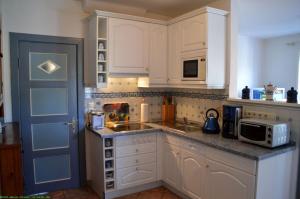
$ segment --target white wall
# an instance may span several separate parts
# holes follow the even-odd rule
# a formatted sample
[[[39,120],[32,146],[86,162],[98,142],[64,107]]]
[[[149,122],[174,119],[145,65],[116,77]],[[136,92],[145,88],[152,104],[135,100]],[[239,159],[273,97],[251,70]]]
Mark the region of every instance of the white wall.
[[[11,95],[10,72],[9,36],[9,32],[27,33],[44,35],[61,36],[83,38],[84,36],[84,19],[88,15],[82,11],[81,1],[77,0],[0,0],[1,4],[0,8],[2,13],[3,41],[3,52],[4,56],[3,63],[4,103],[5,121],[7,122],[11,121],[12,116],[11,111]]]
[[[261,74],[263,63],[263,52],[264,42],[262,39],[245,36],[239,35],[238,40],[238,53],[237,59],[238,57],[237,80],[237,84],[238,96],[241,97],[241,92],[244,87],[247,86],[250,88],[261,87]]]
[[[264,44],[265,42],[264,49],[264,61],[262,69],[262,77],[261,81],[264,85],[270,82],[279,87],[282,87],[288,90],[293,86],[298,90],[298,72],[299,68],[300,48],[300,34],[295,34],[279,37],[265,39]]]

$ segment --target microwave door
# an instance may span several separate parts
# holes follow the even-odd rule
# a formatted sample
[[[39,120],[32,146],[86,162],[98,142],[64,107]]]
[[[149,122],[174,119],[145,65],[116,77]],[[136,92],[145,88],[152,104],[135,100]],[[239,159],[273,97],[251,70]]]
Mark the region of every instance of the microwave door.
[[[198,67],[198,59],[194,59],[196,60],[187,60],[183,62],[183,78],[187,80],[191,80],[198,79],[198,72],[199,74]]]

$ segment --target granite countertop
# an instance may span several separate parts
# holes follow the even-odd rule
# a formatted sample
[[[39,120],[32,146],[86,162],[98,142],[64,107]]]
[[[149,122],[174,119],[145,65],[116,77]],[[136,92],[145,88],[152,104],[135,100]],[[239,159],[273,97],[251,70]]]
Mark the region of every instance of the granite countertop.
[[[257,160],[261,160],[296,149],[296,145],[294,141],[286,145],[278,147],[271,149],[242,142],[232,139],[227,139],[222,137],[221,134],[205,134],[201,131],[185,133],[185,132],[164,126],[157,124],[151,123],[147,123],[147,125],[153,127],[152,129],[138,130],[130,131],[114,132],[113,130],[106,128],[100,130],[96,130],[89,127],[86,128],[97,134],[102,138],[108,138],[112,137],[130,135],[134,134],[155,132],[162,131],[166,133],[197,141],[202,144],[224,151],[232,153],[250,159]]]

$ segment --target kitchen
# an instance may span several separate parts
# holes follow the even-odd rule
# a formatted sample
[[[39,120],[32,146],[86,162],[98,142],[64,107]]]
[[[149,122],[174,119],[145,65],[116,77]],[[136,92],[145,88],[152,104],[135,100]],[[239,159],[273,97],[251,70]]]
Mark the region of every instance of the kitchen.
[[[1,21],[3,36],[2,40],[5,122],[19,121],[21,132],[29,131],[27,123],[33,126],[32,136],[23,134],[21,139],[42,139],[34,146],[24,141],[24,166],[26,195],[77,187],[88,183],[100,197],[113,198],[164,186],[173,193],[183,198],[296,198],[298,161],[298,144],[299,124],[299,113],[298,104],[259,100],[253,100],[253,88],[260,88],[271,82],[280,88],[285,88],[284,94],[293,86],[297,89],[298,78],[286,85],[268,77],[265,82],[256,78],[263,75],[263,70],[258,70],[260,66],[252,61],[258,57],[248,57],[250,44],[259,43],[250,37],[246,29],[255,29],[255,23],[248,22],[259,7],[261,11],[268,6],[257,2],[209,1],[183,3],[182,9],[172,9],[172,4],[165,5],[165,10],[161,9],[162,4],[141,5],[133,1],[125,5],[117,1],[111,4],[106,1],[43,1],[27,0],[28,4],[17,1],[10,2],[1,1]],[[224,112],[223,105],[242,106],[242,116],[283,122],[291,128],[291,143],[272,149],[250,144],[233,139],[223,138]],[[56,43],[69,43],[60,47],[70,54],[77,51],[79,73],[84,75],[84,79],[69,70],[65,69],[72,60],[64,61],[64,56],[51,56],[41,61],[37,53],[31,54],[32,59],[43,72],[31,67],[31,73],[21,68],[21,74],[29,74],[33,83],[20,76],[21,85],[13,81],[16,76],[13,45],[18,50],[18,43],[25,39],[38,41],[42,39],[52,43],[52,38],[31,38],[17,33],[24,33],[79,38],[78,40],[55,40]],[[31,96],[37,96],[44,101],[53,97],[50,110],[32,106],[31,117],[26,108],[22,111],[23,104],[30,103],[26,97],[18,99],[18,87],[31,90]],[[84,130],[86,113],[91,111],[106,112],[105,122],[119,133],[107,128],[96,130],[90,127]],[[66,100],[71,104],[76,104],[71,97],[77,93],[77,118],[70,114],[64,118],[60,117],[54,118],[50,114],[62,114],[71,108],[66,109],[57,99]],[[41,90],[46,84],[40,81],[41,76],[50,88],[52,84],[73,91],[73,87],[60,82],[75,79],[71,85],[79,85],[72,95],[65,96],[61,89],[50,90],[45,93]],[[216,117],[216,112],[220,115],[218,119],[212,119],[215,127],[219,126],[219,134],[202,134],[202,127],[207,118]],[[77,140],[68,140],[67,135],[58,134],[60,141],[54,139],[53,128],[65,131],[65,126],[69,126],[68,133],[78,133]],[[20,47],[20,52],[28,53],[27,49],[46,50],[46,46],[23,43]],[[294,9],[298,2],[291,0],[288,4],[275,4],[289,11],[289,17],[296,15]],[[226,169],[232,178],[214,177],[212,169]],[[77,157],[68,159],[67,149],[63,148],[66,143],[78,150]],[[54,127],[48,124],[47,128],[37,124],[43,123],[46,119],[57,123],[68,124]],[[245,85],[251,88],[249,99],[241,99]],[[289,43],[295,43],[287,47],[294,49],[299,46],[297,35]],[[73,172],[80,174],[67,184],[70,173],[69,166]],[[274,170],[275,175],[264,170],[274,164],[278,165]],[[106,153],[101,152],[108,150],[108,166],[112,169],[105,170]],[[37,133],[42,130],[53,135],[43,137]],[[26,65],[29,61],[21,56],[19,62]],[[121,121],[130,125],[118,126],[114,121]],[[16,13],[17,8],[22,8],[25,15]],[[270,15],[274,16],[278,7],[274,6],[275,11],[269,10]],[[197,154],[194,158],[199,164],[190,159],[191,154]],[[39,119],[45,112],[50,112],[46,117]],[[51,144],[58,145],[56,150],[51,149]],[[77,43],[75,48],[67,47],[71,44]],[[108,182],[103,178],[108,171]],[[103,122],[102,114],[96,118]],[[105,148],[106,140],[112,144]],[[79,66],[84,57],[84,67]],[[272,182],[279,182],[274,189]],[[288,79],[293,80],[294,76],[287,75]],[[33,179],[33,163],[36,175]],[[176,119],[179,123],[169,124]],[[46,176],[45,169],[51,174]],[[55,169],[62,171],[55,174]],[[216,109],[207,113],[210,108]],[[47,62],[50,58],[55,61]],[[36,101],[37,105],[44,104]],[[122,107],[121,111],[115,107]],[[293,69],[293,74],[298,73]],[[271,31],[275,34],[275,28]],[[243,41],[249,41],[244,45]],[[141,8],[147,7],[146,11]]]

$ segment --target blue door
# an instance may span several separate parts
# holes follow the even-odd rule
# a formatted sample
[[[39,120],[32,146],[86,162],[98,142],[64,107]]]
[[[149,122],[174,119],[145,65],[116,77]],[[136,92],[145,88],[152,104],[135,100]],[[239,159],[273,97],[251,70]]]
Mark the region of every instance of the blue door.
[[[20,123],[22,136],[23,150],[23,163],[25,183],[25,194],[39,193],[75,187],[79,187],[78,154],[78,127],[77,120],[78,116],[77,103],[77,67],[76,46],[66,44],[35,42],[22,41],[19,46],[19,74],[20,106]]]

